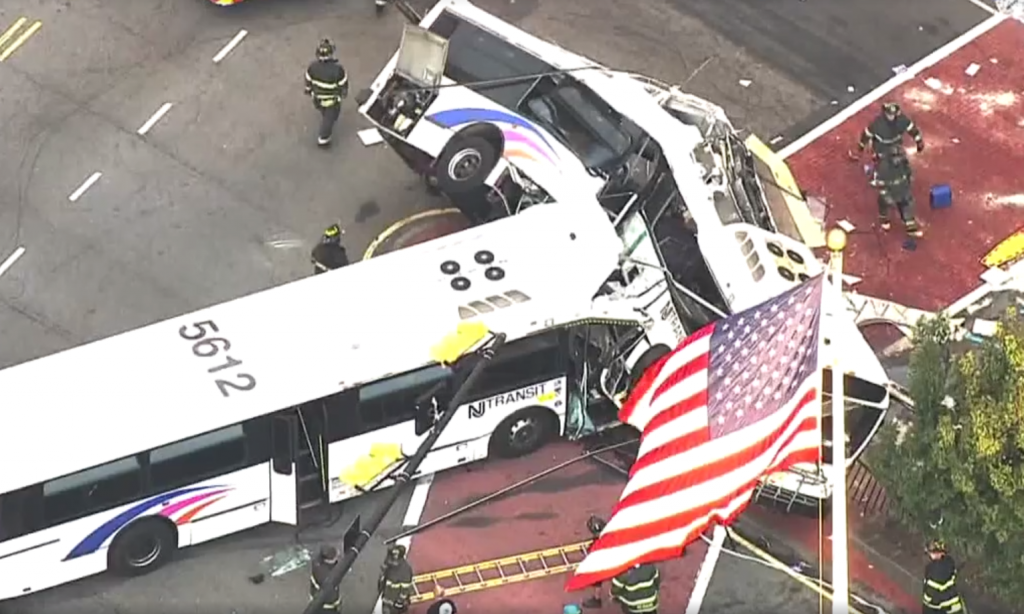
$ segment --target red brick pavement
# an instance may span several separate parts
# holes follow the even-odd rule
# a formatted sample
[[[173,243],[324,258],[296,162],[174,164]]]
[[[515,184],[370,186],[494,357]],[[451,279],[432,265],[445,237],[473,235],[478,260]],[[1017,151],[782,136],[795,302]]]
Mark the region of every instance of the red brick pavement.
[[[524,488],[510,496],[484,505],[413,537],[409,557],[419,574],[583,541],[589,538],[585,522],[592,513],[605,517],[621,495],[623,480],[600,465],[582,461]],[[436,475],[421,521],[429,520],[580,454],[581,446],[569,443],[557,443],[527,457],[513,460],[492,460]],[[558,614],[564,604],[582,601],[588,593],[566,593],[563,589],[567,575],[531,581],[454,597],[461,612],[477,612],[485,614]],[[695,578],[706,551],[705,543],[699,542],[688,549],[685,557],[660,566],[664,580],[663,595],[664,611],[681,612],[685,610]],[[619,610],[606,601],[604,609],[593,611],[611,614]]]
[[[1024,24],[1009,19],[901,85],[879,101],[896,101],[921,128],[927,145],[924,154],[911,156],[915,172],[915,194],[919,216],[927,227],[914,252],[902,249],[903,236],[896,226],[889,233],[873,230],[877,210],[874,192],[869,187],[861,165],[847,161],[847,151],[854,148],[860,132],[879,111],[879,104],[872,104],[786,160],[801,187],[811,195],[823,196],[830,207],[829,222],[846,219],[857,227],[848,250],[848,273],[864,279],[856,288],[861,293],[928,310],[939,310],[979,285],[980,260],[993,246],[1024,224],[1024,47]],[[951,209],[930,210],[929,187],[949,183],[955,193]],[[973,63],[981,67],[973,78],[964,72]]]
[[[845,161],[849,150],[855,147],[860,132],[879,110],[878,102],[870,105],[786,159],[802,188],[810,194],[824,197],[830,207],[827,221],[850,220],[857,228],[848,245],[847,272],[864,280],[855,288],[862,293],[929,310],[940,310],[980,284],[981,259],[992,247],[1024,224],[1024,47],[1024,25],[1008,19],[909,80],[878,101],[897,101],[923,131],[927,147],[922,155],[911,154],[915,172],[915,199],[927,233],[913,252],[902,249],[903,235],[895,229],[887,233],[873,229],[876,213],[875,194],[869,187],[861,165]],[[903,610],[917,611],[920,597],[910,585],[920,569],[913,569],[911,552],[902,546],[899,558],[878,541],[878,520],[863,514],[862,489],[855,489],[849,520],[849,558],[851,583],[869,588]],[[791,544],[807,558],[831,566],[831,519],[817,520],[753,506],[745,515],[776,538]],[[930,210],[928,195],[931,185],[951,184],[955,198],[951,209]],[[964,72],[973,64],[981,66],[973,77]],[[890,565],[879,565],[881,555]]]

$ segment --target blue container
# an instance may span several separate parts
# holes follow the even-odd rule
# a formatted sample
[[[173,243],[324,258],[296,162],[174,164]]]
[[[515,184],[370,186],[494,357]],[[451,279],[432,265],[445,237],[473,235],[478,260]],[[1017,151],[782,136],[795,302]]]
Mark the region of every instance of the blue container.
[[[930,191],[930,205],[932,209],[942,209],[952,207],[952,191],[950,185],[946,184],[941,184],[932,187]]]

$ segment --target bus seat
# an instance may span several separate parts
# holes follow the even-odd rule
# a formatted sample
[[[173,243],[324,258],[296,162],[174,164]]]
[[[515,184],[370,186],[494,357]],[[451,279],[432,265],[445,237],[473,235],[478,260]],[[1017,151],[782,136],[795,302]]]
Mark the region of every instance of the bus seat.
[[[536,119],[548,125],[549,127],[554,128],[558,126],[556,112],[553,104],[548,100],[542,96],[537,96],[532,98],[528,101],[527,106]]]

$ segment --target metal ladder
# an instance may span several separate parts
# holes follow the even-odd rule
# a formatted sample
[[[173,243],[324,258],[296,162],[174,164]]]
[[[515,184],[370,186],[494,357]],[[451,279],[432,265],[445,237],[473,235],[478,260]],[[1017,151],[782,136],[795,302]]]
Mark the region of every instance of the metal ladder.
[[[442,586],[447,597],[565,573],[576,568],[586,555],[592,540],[538,551],[514,555],[507,557],[419,575],[413,578],[414,594],[410,602],[419,603],[436,598],[435,587]]]

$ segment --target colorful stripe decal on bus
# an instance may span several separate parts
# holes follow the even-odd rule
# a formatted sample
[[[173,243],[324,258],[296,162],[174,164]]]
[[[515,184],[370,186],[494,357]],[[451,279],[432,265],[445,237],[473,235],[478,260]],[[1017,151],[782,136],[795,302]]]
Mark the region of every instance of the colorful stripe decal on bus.
[[[494,124],[501,129],[505,140],[505,148],[504,155],[510,157],[524,157],[538,162],[538,156],[554,165],[557,155],[550,142],[540,129],[518,115],[509,112],[482,108],[467,108],[442,111],[428,116],[429,119],[449,129],[455,129],[470,123],[483,122]]]
[[[65,558],[65,561],[94,553],[102,547],[121,529],[129,523],[154,508],[168,503],[179,497],[190,495],[186,498],[168,505],[159,511],[159,515],[169,518],[178,511],[187,510],[175,522],[180,525],[191,521],[198,512],[224,497],[224,493],[229,492],[233,488],[221,486],[202,486],[183,488],[150,498],[127,509],[109,520],[92,532],[73,548]]]

